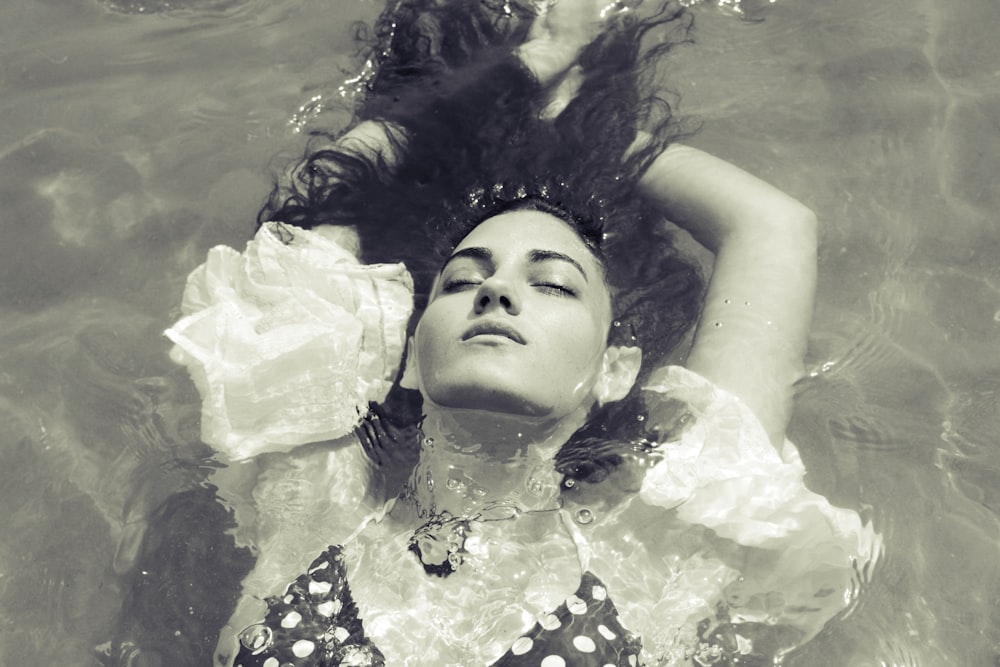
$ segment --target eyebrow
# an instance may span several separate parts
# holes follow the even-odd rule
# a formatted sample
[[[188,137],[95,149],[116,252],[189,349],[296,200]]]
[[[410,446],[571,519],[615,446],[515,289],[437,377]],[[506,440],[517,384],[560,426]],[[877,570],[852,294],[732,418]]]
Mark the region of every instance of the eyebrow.
[[[448,264],[455,260],[463,258],[469,258],[492,265],[493,263],[493,254],[489,249],[482,247],[468,247],[455,252],[448,257],[443,264],[439,273],[443,273]]]
[[[587,274],[580,262],[565,253],[551,250],[534,249],[529,251],[528,258],[530,263],[540,263],[548,261],[562,261],[568,263],[578,270],[585,282],[589,282]],[[450,262],[457,259],[468,258],[493,265],[493,252],[486,247],[467,247],[453,253],[443,264],[440,272],[441,274]]]
[[[586,282],[589,282],[586,272],[581,264],[569,255],[560,252],[549,250],[531,250],[529,253],[529,260],[533,263],[537,263],[554,260],[568,263],[576,268],[582,276]]]

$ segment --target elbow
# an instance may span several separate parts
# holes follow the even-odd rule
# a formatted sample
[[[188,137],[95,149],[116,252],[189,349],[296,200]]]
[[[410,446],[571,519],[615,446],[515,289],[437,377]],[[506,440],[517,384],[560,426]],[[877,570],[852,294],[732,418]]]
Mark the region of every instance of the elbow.
[[[799,203],[799,208],[795,215],[795,225],[799,234],[802,238],[803,250],[809,252],[810,256],[815,257],[818,245],[819,225],[818,217],[813,210]]]
[[[808,252],[811,263],[815,266],[817,260],[819,236],[819,223],[818,218],[814,211],[806,206],[802,205],[798,218],[797,226],[801,228],[800,234],[803,236],[803,248],[804,252]]]
[[[801,228],[802,233],[812,238],[815,244],[818,235],[819,221],[815,212],[810,208],[796,201],[797,207],[794,216],[796,226]]]
[[[743,245],[752,246],[774,258],[789,258],[793,256],[814,257],[817,251],[819,228],[818,218],[812,209],[792,198],[783,196],[779,201],[772,200],[765,205],[746,213],[740,223],[730,225],[721,245]]]
[[[769,218],[776,223],[787,229],[797,230],[806,235],[815,236],[818,225],[818,218],[815,212],[809,207],[796,199],[782,193],[781,201],[773,201],[768,205]]]
[[[815,258],[818,244],[819,228],[818,218],[813,210],[796,200],[790,200],[779,213],[771,217],[772,223],[770,233],[773,240],[778,242],[777,248],[783,247],[800,255]]]

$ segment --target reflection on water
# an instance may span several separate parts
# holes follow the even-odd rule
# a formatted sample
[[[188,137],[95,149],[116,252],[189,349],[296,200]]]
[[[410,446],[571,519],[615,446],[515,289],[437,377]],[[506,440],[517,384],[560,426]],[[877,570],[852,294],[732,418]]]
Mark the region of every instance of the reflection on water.
[[[104,5],[110,10],[127,14],[181,12],[204,14],[224,13],[247,2],[247,0],[99,0]]]
[[[707,5],[724,13],[738,17],[742,19],[760,21],[764,20],[768,7],[778,0],[681,0],[680,4],[686,7],[694,7],[698,5]]]
[[[15,0],[0,7],[0,385],[0,533],[0,651],[4,664],[90,665],[92,650],[111,651],[111,640],[131,641],[120,654],[173,664],[204,664],[251,554],[236,540],[231,507],[219,502],[207,480],[215,464],[198,437],[198,398],[182,370],[169,363],[161,331],[174,319],[185,276],[215,243],[243,246],[273,170],[297,152],[303,122],[344,122],[336,87],[357,73],[350,26],[378,9],[366,0],[166,0],[64,3]],[[1000,526],[1000,237],[995,230],[1000,113],[999,44],[993,36],[1000,8],[993,0],[841,0],[837,2],[690,2],[697,17],[697,45],[679,50],[665,72],[683,100],[682,111],[700,116],[705,128],[692,143],[738,162],[808,202],[823,219],[820,292],[806,378],[801,383],[793,429],[815,489],[874,518],[886,537],[885,553],[855,609],[785,661],[789,665],[991,665],[1000,651]]]

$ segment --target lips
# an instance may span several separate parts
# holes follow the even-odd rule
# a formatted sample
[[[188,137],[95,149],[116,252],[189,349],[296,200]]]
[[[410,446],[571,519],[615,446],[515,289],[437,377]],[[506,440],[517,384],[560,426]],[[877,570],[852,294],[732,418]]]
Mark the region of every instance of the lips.
[[[524,345],[526,341],[514,327],[502,322],[481,322],[475,324],[462,335],[462,341],[468,340],[477,336],[488,335],[496,335],[505,337],[519,344]]]

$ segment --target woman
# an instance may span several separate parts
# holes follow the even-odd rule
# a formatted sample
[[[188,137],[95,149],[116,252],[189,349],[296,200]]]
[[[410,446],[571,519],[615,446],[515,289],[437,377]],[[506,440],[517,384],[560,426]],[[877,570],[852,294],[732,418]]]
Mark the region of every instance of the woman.
[[[618,5],[591,9],[563,0],[531,20],[496,25],[497,11],[474,3],[406,3],[393,8],[382,23],[391,33],[356,128],[308,157],[300,181],[278,191],[265,217],[296,224],[266,223],[243,263],[233,252],[194,275],[185,299],[189,316],[169,332],[206,396],[207,441],[254,463],[224,473],[253,475],[258,565],[244,583],[244,598],[219,641],[218,662],[239,665],[604,665],[755,664],[805,641],[842,607],[856,584],[856,567],[872,557],[877,541],[854,513],[837,509],[805,488],[796,451],[784,438],[808,329],[815,276],[815,218],[803,205],[729,164],[668,141],[668,121],[635,139],[642,106],[633,94],[641,35],[680,14],[626,22]],[[257,336],[295,316],[312,324],[331,303],[332,331],[355,341],[353,354],[306,342],[285,356],[260,342],[266,358],[241,380],[240,391],[307,398],[274,421],[255,411],[252,425],[266,435],[240,434],[230,409],[236,392],[211,363],[223,316],[208,315],[242,272],[255,288],[253,298],[234,301]],[[622,290],[644,271],[653,290],[692,294],[691,266],[675,253],[648,266],[629,253],[640,233],[658,249],[653,211],[686,229],[717,258],[684,370],[635,340],[650,323]],[[361,267],[347,257],[345,248],[392,253],[365,240],[392,225],[408,243],[427,231],[434,207],[451,211],[439,226],[457,240],[432,276],[425,307],[407,341],[404,370],[385,408],[375,408],[360,427],[363,450],[351,436],[311,446],[297,444],[346,433],[355,406],[384,396],[402,346],[408,279],[398,266]],[[691,299],[672,298],[651,317],[668,313],[672,343],[691,311]],[[407,390],[419,398],[416,429],[391,408]],[[283,394],[267,380],[284,375],[293,391]],[[618,15],[606,33],[590,16]],[[419,447],[414,465],[406,445],[411,434]],[[311,298],[297,315],[291,300]],[[593,138],[601,127],[616,136]]]

